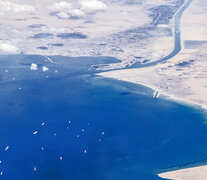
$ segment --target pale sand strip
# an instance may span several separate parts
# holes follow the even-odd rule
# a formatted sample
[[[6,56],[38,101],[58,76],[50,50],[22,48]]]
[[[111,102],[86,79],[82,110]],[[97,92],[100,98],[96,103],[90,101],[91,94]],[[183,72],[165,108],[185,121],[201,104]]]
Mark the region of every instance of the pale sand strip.
[[[207,45],[202,45],[204,46],[197,47],[197,50],[184,50],[177,56],[166,63],[158,66],[140,69],[124,70],[101,73],[102,76],[144,85],[159,91],[163,94],[171,98],[199,105],[205,109],[207,109],[207,60],[206,62],[207,55],[206,51]],[[200,0],[195,0],[191,5],[186,12],[185,10],[184,16],[181,20],[181,31],[183,40],[196,40],[207,41],[207,24],[205,20],[207,17],[207,13],[205,9],[207,2]],[[200,166],[198,167],[189,168],[163,173],[159,174],[160,177],[168,179],[179,180],[207,180],[207,166]],[[194,60],[186,66],[179,66],[179,63],[190,62],[190,60]]]
[[[114,78],[120,80],[126,81],[146,86],[158,91],[163,95],[165,95],[171,98],[189,103],[195,104],[201,106],[207,110],[207,94],[206,96],[207,88],[207,60],[206,62],[207,53],[206,51],[207,45],[199,47],[200,51],[188,50],[184,50],[178,55],[169,61],[164,64],[159,64],[155,66],[145,68],[135,69],[131,69],[112,71],[102,73],[98,74],[109,78]],[[186,63],[186,66],[182,65]]]
[[[158,174],[159,177],[167,179],[184,180],[207,180],[207,165],[203,166],[202,166],[190,168],[178,170],[164,173]]]
[[[206,51],[207,45],[199,47],[199,51],[189,50],[184,50],[177,56],[164,64],[160,64],[156,66],[138,69],[131,69],[112,71],[97,74],[109,78],[111,78],[143,85],[151,88],[159,92],[163,95],[167,96],[171,99],[175,99],[177,101],[195,104],[201,106],[204,110],[205,113],[207,109],[207,60],[206,62],[207,53]],[[207,166],[200,166],[200,167],[184,169],[165,173],[159,174],[160,177],[175,180],[207,180]],[[186,66],[180,66],[180,63],[186,63],[184,62],[190,63]]]
[[[196,104],[207,110],[207,63],[206,59],[207,55],[206,48],[207,50],[207,45],[199,46],[199,50],[184,50],[178,55],[166,63],[151,67],[136,69],[131,69],[112,71],[101,73],[99,75],[109,78],[113,78],[134,83],[143,85],[151,88],[171,98],[181,101],[183,100],[184,102]],[[202,166],[200,167],[187,169],[185,170],[175,171],[167,173],[160,175],[162,177],[169,178],[175,180],[207,180],[207,166]],[[183,64],[188,63],[184,66]]]

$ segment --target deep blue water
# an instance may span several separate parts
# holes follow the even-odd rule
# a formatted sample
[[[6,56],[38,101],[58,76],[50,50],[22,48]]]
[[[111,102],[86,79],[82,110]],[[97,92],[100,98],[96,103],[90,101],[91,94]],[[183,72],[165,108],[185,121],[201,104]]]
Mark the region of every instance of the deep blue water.
[[[155,175],[164,169],[204,160],[207,156],[207,125],[201,111],[173,102],[162,99],[156,99],[152,98],[153,91],[140,85],[102,78],[93,74],[97,71],[87,70],[91,65],[109,63],[117,60],[108,57],[96,58],[84,58],[50,57],[59,64],[51,63],[41,56],[20,56],[0,56],[0,161],[0,172],[3,171],[2,179],[15,180],[83,180],[152,180],[160,179]],[[37,63],[39,68],[36,72],[30,70],[31,63]],[[43,65],[48,67],[49,71],[43,73],[41,69]],[[4,151],[8,145],[10,149]]]

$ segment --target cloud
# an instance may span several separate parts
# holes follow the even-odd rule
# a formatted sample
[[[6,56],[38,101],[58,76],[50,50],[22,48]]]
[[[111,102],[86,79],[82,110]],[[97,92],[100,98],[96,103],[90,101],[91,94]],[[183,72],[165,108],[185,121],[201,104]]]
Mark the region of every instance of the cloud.
[[[49,33],[47,32],[52,33],[62,33],[70,31],[68,28],[56,27],[48,28],[50,27],[43,27],[40,29],[44,32],[45,32]]]
[[[65,1],[60,1],[62,2],[56,2],[50,6],[48,7],[51,12],[50,14],[54,15],[61,19],[67,19],[72,18],[70,19],[77,18],[77,19],[85,17],[85,15],[84,11],[83,11],[78,6],[77,5],[75,9],[74,7],[73,9],[74,5],[70,3]]]
[[[47,7],[50,11],[50,15],[55,16],[56,16],[61,19],[80,19],[86,17],[87,14],[90,13],[94,13],[98,11],[102,11],[106,9],[107,7],[107,5],[99,0],[79,0],[78,3],[70,3],[66,1],[55,2],[55,3]]]
[[[55,14],[58,18],[63,19],[67,19],[71,16],[64,12],[60,12]]]
[[[35,11],[35,8],[33,6],[21,4],[11,3],[13,2],[2,0],[0,0],[0,11],[1,13],[10,12],[18,13],[19,12],[24,12]]]
[[[0,42],[0,51],[2,51],[6,53],[18,53],[19,49],[17,47],[7,43]]]
[[[82,10],[78,9],[73,9],[75,10],[71,10],[69,13],[72,18],[81,18],[85,17],[85,14]]]
[[[66,12],[61,11],[63,12],[55,12],[54,15],[61,19],[70,19],[68,18],[73,19],[77,19],[84,18],[85,16],[85,14],[82,10],[78,9],[74,9]]]
[[[107,7],[108,6],[104,3],[98,0],[83,0],[79,1],[80,6],[81,4],[81,9],[87,12],[91,12],[105,10]]]
[[[61,2],[56,2],[50,6],[48,8],[52,11],[59,11],[70,10],[74,7],[73,6],[71,3],[64,1],[59,1]]]

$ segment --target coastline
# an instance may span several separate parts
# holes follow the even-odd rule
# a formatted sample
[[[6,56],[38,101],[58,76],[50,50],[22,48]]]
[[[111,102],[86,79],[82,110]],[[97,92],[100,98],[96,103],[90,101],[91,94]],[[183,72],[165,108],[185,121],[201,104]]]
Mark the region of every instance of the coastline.
[[[110,166],[110,174],[109,179],[126,179],[130,176],[133,179],[157,179],[157,175],[154,172],[154,168],[163,168],[168,167],[173,163],[179,162],[181,155],[172,156],[168,160],[169,154],[173,154],[174,150],[174,145],[168,142],[173,138],[182,147],[180,152],[187,158],[190,157],[185,154],[185,146],[182,142],[191,138],[184,136],[181,142],[179,137],[184,132],[191,132],[190,127],[196,131],[205,132],[205,129],[195,128],[193,124],[189,124],[188,121],[182,122],[177,119],[178,116],[189,119],[195,117],[202,120],[195,111],[188,111],[188,108],[166,101],[158,101],[150,97],[152,92],[147,88],[140,86],[139,93],[131,93],[131,89],[136,91],[137,86],[130,83],[115,81],[103,78],[96,78],[88,68],[91,64],[98,63],[104,63],[100,58],[87,61],[83,58],[78,58],[73,61],[69,61],[66,57],[58,57],[51,60],[60,64],[54,64],[42,57],[36,56],[27,56],[20,58],[16,56],[1,57],[1,63],[3,66],[1,73],[5,79],[11,80],[10,75],[15,75],[15,79],[12,83],[2,82],[7,87],[2,89],[4,95],[2,101],[2,107],[11,99],[7,95],[8,91],[12,98],[14,93],[22,98],[12,102],[20,104],[27,102],[26,108],[20,106],[22,111],[14,114],[1,108],[2,116],[10,119],[2,122],[7,123],[15,119],[17,115],[20,119],[14,129],[9,125],[4,136],[1,136],[3,141],[11,147],[14,158],[27,147],[29,153],[31,148],[36,150],[32,151],[36,161],[28,161],[28,156],[23,156],[21,160],[23,168],[16,167],[18,174],[12,172],[9,168],[11,163],[7,163],[11,158],[10,154],[2,160],[8,164],[3,174],[7,180],[7,175],[12,177],[17,176],[25,166],[35,167],[39,179],[47,179],[49,173],[43,167],[47,166],[48,160],[61,160],[60,168],[66,173],[62,176],[70,178],[73,171],[81,172],[81,178],[91,179],[92,176],[84,169],[90,167],[89,171],[93,172],[94,167],[98,169],[100,173],[92,177],[96,179],[106,172],[107,174]],[[71,166],[70,171],[63,168],[71,165],[72,158],[78,154],[79,159],[75,162],[78,166]],[[9,129],[18,136],[16,137],[19,141],[8,143],[11,135]],[[53,152],[47,156],[43,155],[39,147],[44,147],[45,153],[52,151],[62,154],[55,156]],[[30,69],[30,64],[35,61],[38,65],[38,69],[34,71]],[[21,139],[25,140],[28,145],[22,150]],[[74,142],[78,142],[72,150],[68,151],[68,147]],[[91,163],[94,159],[94,154],[97,154],[96,159],[103,163]],[[30,119],[29,123],[27,126],[28,131],[25,132],[25,120]],[[42,72],[42,66],[46,66],[49,70],[46,72]],[[197,142],[195,137],[194,142],[201,148],[203,143]],[[31,147],[31,138],[34,137],[35,145]],[[31,177],[31,170],[28,169],[26,175]],[[200,127],[200,123],[195,118],[194,122]],[[83,167],[78,165],[81,163],[88,163]],[[192,153],[195,153],[197,148],[192,148]],[[70,139],[66,143],[62,143],[65,139]],[[69,152],[71,159],[66,159]],[[42,157],[42,162],[38,161],[39,157]],[[180,127],[181,131],[177,129],[176,125]],[[56,143],[59,148],[54,149]],[[47,138],[41,139],[44,134]],[[5,106],[9,109],[13,108],[10,106]],[[173,109],[173,114],[168,114]],[[125,172],[120,174],[120,169]],[[186,110],[189,112],[185,113],[181,113]],[[44,95],[42,99],[39,94]],[[12,86],[12,93],[9,92]],[[31,89],[35,90],[31,94]],[[33,115],[38,113],[38,117]],[[42,126],[43,122],[47,126]],[[18,133],[20,128],[22,133]],[[192,161],[197,158],[192,157]],[[162,149],[163,145],[167,148]],[[163,151],[167,152],[164,156]],[[165,126],[167,131],[163,130]],[[207,136],[203,142],[206,142]],[[5,73],[5,69],[9,70]],[[41,108],[33,108],[37,106]],[[1,126],[3,130],[5,126]],[[45,178],[41,178],[43,174]],[[23,89],[16,89],[19,87]]]
[[[137,83],[140,85],[142,85],[153,90],[155,93],[157,90],[162,98],[166,98],[172,101],[174,101],[178,102],[182,104],[185,104],[191,107],[195,107],[196,106],[203,109],[203,110],[207,111],[207,104],[202,104],[202,103],[200,104],[189,100],[182,98],[174,96],[176,95],[169,94],[159,89],[157,89],[157,88],[147,84],[141,83]]]
[[[186,105],[204,111],[204,118],[206,118],[207,106],[207,99],[205,93],[207,91],[207,87],[205,81],[207,78],[207,64],[205,60],[206,54],[205,49],[207,48],[207,44],[200,44],[190,48],[186,48],[184,42],[189,40],[195,40],[196,43],[202,40],[206,40],[207,36],[202,30],[203,29],[202,25],[203,21],[200,20],[200,15],[197,9],[203,7],[199,1],[198,2],[194,1],[194,6],[191,6],[190,10],[184,12],[184,18],[181,19],[182,26],[180,31],[184,37],[182,35],[181,46],[181,51],[175,57],[171,58],[163,63],[158,64],[153,67],[145,67],[138,69],[124,70],[101,73],[99,75],[109,78],[114,78],[120,80],[142,85],[152,89],[159,92],[163,98],[169,98],[169,99]],[[180,180],[207,180],[207,166],[198,165],[189,168],[185,168],[174,170],[169,171],[158,174],[159,177],[167,179]],[[192,32],[192,23],[185,20],[190,19],[189,17],[195,18],[193,22],[196,26],[197,30]],[[192,38],[192,33],[197,35]],[[197,14],[194,14],[196,9]],[[186,29],[186,24],[188,25]],[[191,34],[188,32],[191,31]]]
[[[205,119],[207,110],[207,99],[206,95],[207,89],[206,83],[207,73],[207,63],[205,59],[207,54],[205,50],[207,47],[207,45],[199,45],[196,50],[194,49],[184,49],[175,57],[164,63],[161,63],[155,66],[133,69],[129,69],[119,70],[104,72],[96,74],[107,78],[111,78],[132,83],[139,84],[152,89],[156,92],[157,90],[161,94],[162,98],[168,98],[173,101],[176,101],[182,104],[185,104],[190,107],[201,110]],[[163,178],[174,177],[169,179],[178,180],[197,180],[201,175],[201,171],[204,167],[207,172],[207,166],[197,166],[195,172],[193,167],[185,169],[173,171],[168,172],[160,174],[160,178],[163,174]],[[207,179],[206,174],[202,175],[201,180]],[[181,174],[184,170],[185,175]],[[153,98],[153,92],[152,95]]]
[[[187,104],[190,106],[197,106],[203,109],[203,110],[207,110],[207,103],[201,103],[191,100],[187,98],[182,98],[173,93],[167,92],[163,89],[161,88],[157,85],[153,85],[153,81],[151,80],[150,82],[149,77],[148,77],[145,76],[146,73],[149,73],[154,70],[152,66],[152,69],[150,66],[150,71],[148,72],[147,68],[135,69],[117,70],[99,73],[96,75],[102,76],[107,78],[111,78],[119,80],[133,83],[137,84],[142,85],[151,89],[155,91],[159,91],[159,92],[163,97],[168,98],[171,100],[177,101],[183,104]],[[198,99],[202,99],[203,98],[198,95]],[[134,76],[132,75],[130,77],[130,72],[135,75]],[[145,81],[145,79],[148,79],[148,82],[147,84]],[[145,74],[141,72],[145,72],[144,71],[146,70]],[[137,76],[140,78],[139,80],[137,77]],[[143,78],[141,77],[142,75],[143,77]],[[156,68],[155,69],[156,71]],[[153,94],[152,95],[153,97]]]
[[[190,107],[191,108],[197,109],[203,113],[204,113],[204,118],[207,111],[207,103],[205,104],[204,102],[204,104],[192,101],[185,98],[177,97],[176,95],[170,94],[155,86],[151,84],[142,82],[137,82],[133,80],[135,79],[127,79],[126,77],[129,71],[133,71],[133,69],[129,70],[117,70],[120,71],[127,71],[118,77],[112,74],[118,71],[112,71],[100,73],[96,74],[98,75],[106,78],[110,78],[122,81],[129,82],[137,84],[144,86],[153,90],[152,97],[154,92],[159,92],[160,96],[160,98],[169,99],[170,101],[174,101],[180,103],[178,104],[183,104]],[[189,168],[184,168],[176,170],[173,170],[157,174],[160,178],[176,180],[198,180],[196,179],[202,180],[206,180],[207,178],[207,173],[202,173],[207,171],[207,164],[206,166],[202,165],[194,167],[196,166],[194,166]],[[144,71],[147,68],[143,68]],[[138,71],[142,69],[137,69]]]
[[[185,180],[206,180],[207,178],[207,172],[206,174],[207,169],[207,165],[203,165],[201,166],[195,167],[183,169],[176,170],[158,174],[159,177],[162,178],[168,179]]]
[[[102,8],[88,9],[82,4],[82,0],[67,2],[57,2],[57,0],[34,2],[5,0],[6,4],[0,7],[1,26],[0,41],[0,63],[1,101],[0,105],[1,123],[0,139],[2,150],[0,154],[0,176],[4,175],[6,179],[28,179],[32,178],[47,179],[51,177],[68,179],[72,178],[77,179],[128,179],[207,180],[207,32],[207,1],[199,0],[160,0],[156,2],[151,0],[131,2],[94,0],[95,6],[99,3]]]

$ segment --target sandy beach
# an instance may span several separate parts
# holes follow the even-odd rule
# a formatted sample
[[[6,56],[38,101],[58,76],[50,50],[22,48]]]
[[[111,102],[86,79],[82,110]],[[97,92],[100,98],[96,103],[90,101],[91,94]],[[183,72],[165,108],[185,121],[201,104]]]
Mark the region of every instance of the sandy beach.
[[[184,14],[181,20],[181,26],[182,48],[181,52],[175,57],[157,65],[149,67],[123,70],[111,71],[98,74],[108,78],[114,78],[119,80],[126,81],[134,83],[143,85],[151,88],[155,91],[159,91],[162,97],[167,97],[173,100],[179,101],[181,103],[186,103],[191,106],[198,107],[202,108],[206,113],[207,107],[207,95],[206,97],[207,87],[206,83],[207,81],[207,63],[206,59],[207,55],[206,51],[207,45],[205,42],[207,39],[207,25],[203,19],[205,17],[207,17],[207,13],[204,9],[205,5],[202,4],[206,2],[199,0],[193,2],[189,8]],[[169,179],[178,180],[207,180],[207,166],[200,166],[196,167],[173,171],[159,174],[160,177]],[[205,13],[201,17],[201,13]]]
[[[206,94],[207,90],[206,82],[207,74],[207,63],[205,58],[207,54],[205,53],[206,45],[199,47],[199,50],[195,50],[183,49],[181,53],[177,56],[166,63],[155,66],[145,68],[135,69],[120,70],[116,71],[111,71],[98,74],[108,78],[114,78],[119,80],[126,81],[134,83],[143,85],[151,88],[160,93],[162,97],[166,97],[170,99],[178,101],[181,103],[185,103],[196,108],[202,108],[206,113],[207,107],[207,98]],[[207,166],[201,166],[203,167],[192,168],[183,170],[173,171],[168,173],[164,173],[159,175],[160,177],[167,178],[175,180],[207,180]]]
[[[184,180],[206,180],[207,178],[207,166],[199,166],[201,167],[197,167],[184,169],[179,170],[165,173],[158,174],[159,176],[159,177],[167,179]]]
[[[195,108],[201,108],[206,116],[207,108],[207,46],[207,13],[206,9],[207,5],[207,1],[201,0],[193,0],[192,4],[185,10],[181,20],[181,29],[176,31],[173,21],[178,8],[183,8],[178,4],[182,1],[177,1],[175,5],[172,1],[161,0],[157,1],[147,0],[135,5],[116,1],[106,4],[101,3],[102,7],[94,10],[87,9],[80,1],[79,5],[75,0],[71,1],[71,7],[64,9],[57,8],[56,0],[53,0],[49,3],[45,0],[41,2],[36,0],[27,5],[28,1],[24,0],[20,4],[14,1],[5,3],[0,4],[0,16],[1,20],[0,29],[0,54],[35,54],[42,55],[51,62],[54,62],[45,55],[63,55],[72,57],[87,56],[106,56],[114,57],[121,60],[120,63],[114,63],[104,66],[100,65],[98,69],[105,70],[120,69],[132,65],[133,63],[142,64],[149,62],[154,62],[163,58],[174,51],[174,32],[181,35],[181,40],[182,48],[180,52],[180,42],[179,40],[176,56],[161,63],[154,65],[141,68],[115,70],[97,74],[107,78],[113,78],[119,80],[143,85],[150,88],[159,93],[161,98],[166,98],[186,104]],[[178,180],[207,180],[207,166],[202,166],[161,173],[159,176],[163,178]],[[164,15],[168,14],[167,18],[163,15],[163,21],[158,22],[161,11]],[[49,71],[48,67],[44,67],[43,71]],[[19,12],[11,7],[18,7]],[[80,16],[74,15],[77,11]],[[165,7],[163,12],[162,6]]]
[[[195,104],[201,106],[207,110],[207,99],[206,95],[207,89],[206,83],[207,73],[207,63],[205,59],[206,54],[205,52],[206,46],[200,47],[200,51],[194,50],[184,49],[181,53],[172,59],[162,64],[158,64],[157,66],[153,66],[144,68],[131,69],[112,71],[102,73],[98,74],[108,78],[114,78],[116,79],[144,85],[153,89],[160,92],[161,94],[174,99],[188,103]],[[202,56],[199,55],[202,54]]]

